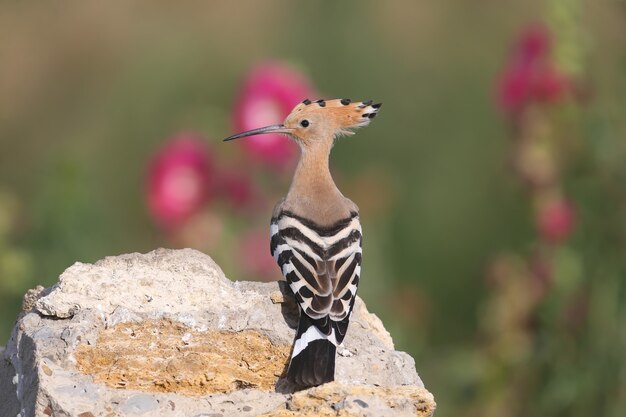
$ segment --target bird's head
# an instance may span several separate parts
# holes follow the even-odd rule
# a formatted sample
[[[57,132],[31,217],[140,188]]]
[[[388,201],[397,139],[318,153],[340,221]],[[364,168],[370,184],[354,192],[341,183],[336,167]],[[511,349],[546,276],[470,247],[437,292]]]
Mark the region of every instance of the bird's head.
[[[340,99],[311,101],[307,99],[296,106],[286,118],[282,124],[272,125],[236,134],[225,139],[227,141],[243,137],[261,134],[276,133],[286,134],[296,140],[301,146],[308,147],[321,142],[331,142],[334,138],[344,135],[352,135],[355,129],[366,126],[377,115],[382,103],[372,104],[372,100],[363,102],[353,102],[349,99]]]

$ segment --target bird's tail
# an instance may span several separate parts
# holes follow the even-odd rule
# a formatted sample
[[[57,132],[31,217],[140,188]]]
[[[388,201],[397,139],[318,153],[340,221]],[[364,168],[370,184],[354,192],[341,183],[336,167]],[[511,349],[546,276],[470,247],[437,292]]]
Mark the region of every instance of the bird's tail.
[[[335,331],[332,326],[323,326],[331,330],[329,335],[325,334],[314,323],[314,321],[303,312],[301,312],[298,329],[295,340],[291,359],[288,370],[287,377],[289,381],[300,389],[317,386],[334,380],[335,367],[336,345]]]

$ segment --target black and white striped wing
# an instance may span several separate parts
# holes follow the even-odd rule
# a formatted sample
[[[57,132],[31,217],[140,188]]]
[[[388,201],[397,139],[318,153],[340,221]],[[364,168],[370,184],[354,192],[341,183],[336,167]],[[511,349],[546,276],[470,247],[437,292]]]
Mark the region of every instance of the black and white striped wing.
[[[316,386],[334,380],[336,348],[344,339],[354,304],[359,280],[361,259],[361,228],[357,213],[329,227],[323,227],[287,211],[281,211],[271,221],[271,250],[294,294],[301,310],[300,318],[287,374],[287,378],[297,386],[304,387]]]
[[[358,287],[361,264],[361,228],[357,213],[329,227],[321,227],[312,222],[284,210],[271,221],[271,251],[279,265],[302,310],[312,321],[320,331],[330,337],[335,346],[343,340]]]

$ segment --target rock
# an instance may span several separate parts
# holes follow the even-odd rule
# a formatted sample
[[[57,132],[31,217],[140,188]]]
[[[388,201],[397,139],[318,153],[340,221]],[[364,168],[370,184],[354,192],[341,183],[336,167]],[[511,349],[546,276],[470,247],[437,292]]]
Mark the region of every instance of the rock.
[[[287,366],[298,314],[293,298],[283,283],[231,282],[208,256],[193,250],[159,250],[144,254],[131,254],[106,258],[94,264],[76,263],[62,274],[57,284],[48,289],[38,288],[27,293],[22,312],[5,350],[0,350],[0,416],[112,416],[331,416],[430,416],[435,408],[433,396],[426,390],[416,372],[413,359],[406,353],[395,351],[390,336],[376,316],[369,313],[361,299],[357,300],[343,351],[337,357],[335,382],[295,393],[282,378]]]
[[[17,394],[16,388],[13,382],[13,378],[16,376],[16,371],[11,363],[5,356],[5,349],[0,347],[0,416],[15,416],[20,408],[20,403]]]
[[[374,416],[431,416],[435,406],[432,395],[423,387],[411,386],[379,387],[375,386],[345,385],[334,382],[296,393],[289,398],[284,409],[278,409],[263,415],[267,417],[323,416],[359,416],[363,415]]]

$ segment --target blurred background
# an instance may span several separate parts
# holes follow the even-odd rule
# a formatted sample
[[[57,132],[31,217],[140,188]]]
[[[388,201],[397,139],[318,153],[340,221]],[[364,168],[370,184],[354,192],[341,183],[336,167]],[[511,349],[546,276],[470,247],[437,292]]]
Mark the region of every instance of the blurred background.
[[[398,347],[414,356],[419,373],[439,404],[437,416],[622,416],[626,403],[626,3],[622,0],[313,2],[200,1],[174,5],[164,1],[106,2],[0,2],[0,341],[7,340],[26,288],[55,283],[62,271],[76,261],[94,262],[105,256],[168,247],[194,247],[214,257],[232,280],[275,280],[281,276],[269,253],[268,226],[273,204],[286,193],[298,151],[286,139],[266,137],[226,144],[220,139],[240,130],[280,122],[294,105],[306,98],[349,98],[384,102],[378,118],[354,137],[339,139],[332,154],[332,171],[339,188],[360,206],[364,232],[364,261],[360,292],[370,310],[382,318]]]

